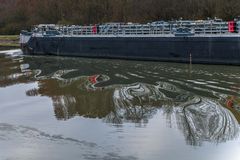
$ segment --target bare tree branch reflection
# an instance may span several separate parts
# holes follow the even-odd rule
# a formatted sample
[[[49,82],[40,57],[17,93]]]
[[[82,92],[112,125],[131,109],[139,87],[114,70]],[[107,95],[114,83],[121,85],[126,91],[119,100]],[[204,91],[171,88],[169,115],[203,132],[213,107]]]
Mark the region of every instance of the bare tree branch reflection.
[[[197,146],[203,145],[204,142],[218,143],[227,141],[236,138],[239,133],[239,125],[236,116],[238,113],[233,114],[218,101],[191,93],[181,89],[172,83],[164,81],[157,80],[153,82],[139,82],[128,80],[124,81],[124,83],[118,84],[118,79],[112,83],[108,83],[113,79],[115,72],[105,72],[109,74],[98,74],[94,73],[106,73],[102,71],[110,70],[110,65],[105,66],[102,70],[92,69],[91,65],[88,61],[83,63],[71,59],[66,61],[60,59],[58,64],[54,63],[49,59],[44,59],[41,61],[32,61],[32,58],[25,60],[13,60],[8,58],[0,57],[0,87],[5,87],[20,83],[36,82],[39,88],[34,88],[26,91],[26,96],[46,96],[51,98],[54,109],[55,117],[59,120],[67,120],[76,116],[80,116],[88,118],[97,118],[101,119],[105,122],[117,125],[127,123],[133,123],[139,126],[147,125],[150,119],[159,112],[165,117],[169,127],[177,127],[184,136],[187,144]],[[184,82],[180,85],[187,85]]]
[[[187,144],[197,146],[202,145],[206,141],[216,143],[225,142],[229,140],[233,139],[238,136],[239,132],[239,127],[238,123],[236,119],[230,111],[223,107],[218,103],[212,100],[204,98],[196,97],[190,101],[175,107],[169,113],[169,107],[163,107],[164,113],[167,117],[168,121],[171,124],[177,122],[177,126],[179,130],[181,130],[186,140]]]

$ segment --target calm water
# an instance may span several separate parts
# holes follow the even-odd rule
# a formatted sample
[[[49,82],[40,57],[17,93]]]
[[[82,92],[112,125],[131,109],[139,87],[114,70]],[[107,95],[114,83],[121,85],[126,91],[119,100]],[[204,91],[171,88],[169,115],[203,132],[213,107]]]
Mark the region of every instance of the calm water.
[[[172,63],[112,60],[52,57],[43,57],[21,56],[19,50],[1,52],[0,57],[0,160],[26,160],[30,159],[37,160],[49,159],[54,160],[78,159],[97,160],[157,160],[161,159],[166,160],[216,160],[238,160],[240,148],[239,126],[240,120],[240,67],[226,66],[176,64]]]

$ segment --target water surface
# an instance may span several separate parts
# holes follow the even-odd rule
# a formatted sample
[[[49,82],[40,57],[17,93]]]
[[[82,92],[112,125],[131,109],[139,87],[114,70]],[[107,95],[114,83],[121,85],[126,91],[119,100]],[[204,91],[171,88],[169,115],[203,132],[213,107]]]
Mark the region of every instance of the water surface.
[[[96,59],[53,57],[22,56],[20,50],[0,51],[0,159],[4,160],[47,159],[55,160],[76,159],[98,160],[104,159],[125,160],[143,160],[148,159],[155,160],[164,159],[173,160],[177,159],[192,160],[210,160],[214,159],[223,160],[229,159],[234,160],[239,159],[240,141],[239,135],[240,109],[240,67],[234,66],[193,65],[174,63],[131,61]]]

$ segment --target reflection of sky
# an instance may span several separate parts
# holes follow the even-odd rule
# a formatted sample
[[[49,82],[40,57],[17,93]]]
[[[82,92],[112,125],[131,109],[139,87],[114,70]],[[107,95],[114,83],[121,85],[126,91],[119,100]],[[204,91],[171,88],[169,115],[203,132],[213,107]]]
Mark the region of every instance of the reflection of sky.
[[[179,130],[177,123],[181,123],[178,120],[172,121],[172,126],[170,127],[162,108],[154,109],[153,115],[146,116],[147,124],[139,125],[130,120],[118,125],[110,123],[103,123],[104,120],[96,118],[86,118],[79,116],[73,117],[65,121],[58,121],[55,117],[52,98],[42,95],[30,97],[26,95],[26,91],[39,87],[37,81],[32,83],[22,84],[17,83],[13,85],[0,89],[0,159],[41,159],[120,159],[162,159],[173,160],[178,159],[191,160],[193,159],[200,160],[204,159],[209,160],[215,159],[222,160],[230,159],[235,160],[239,159],[240,141],[240,137],[221,143],[203,142],[202,146],[196,146],[186,145],[186,138],[184,134],[186,130]],[[158,88],[154,85],[149,85],[152,83],[129,83],[129,85],[121,86],[116,88],[115,92],[124,93],[122,96],[127,96],[131,93],[134,97],[126,98],[127,101],[122,101],[121,97],[116,99],[120,105],[127,104],[125,108],[132,107],[131,109],[141,101],[147,106],[150,99],[166,98],[164,94],[160,94],[159,89],[171,91],[177,91],[174,87],[178,82],[185,82],[180,84],[185,86],[191,86],[191,89],[198,86],[206,94],[205,90],[213,92],[208,88],[204,88],[206,83],[213,83],[211,82],[204,82],[204,80],[190,81],[187,83],[180,79],[179,81],[169,81],[171,84],[175,82],[175,85],[167,85],[169,83],[157,84]],[[134,71],[127,72],[128,77],[138,77],[142,79],[140,71],[137,75]],[[177,96],[179,101],[184,100],[189,97]],[[176,68],[172,67],[166,69],[175,72]],[[214,89],[223,90],[225,88],[216,87]],[[172,116],[180,115],[175,112]],[[121,78],[126,76],[123,72]],[[222,85],[227,89],[228,85]],[[151,110],[153,108],[146,108]]]
[[[159,159],[160,156],[162,160],[163,159],[182,159],[189,160],[196,159],[194,160],[211,159],[215,159],[224,160],[231,157],[233,160],[237,160],[239,152],[240,146],[240,140],[234,141],[236,142],[231,141],[226,143],[217,145],[209,143],[204,144],[204,146],[200,147],[193,147],[187,146],[181,132],[180,132],[175,128],[170,128],[166,127],[165,119],[160,115],[162,114],[157,114],[154,118],[150,120],[147,126],[147,129],[139,129],[135,132],[136,136],[125,140],[131,142],[128,147],[134,152],[136,148],[140,148],[141,151],[138,152],[139,157],[143,159],[149,159],[150,156],[153,159]],[[134,139],[137,137],[143,137],[143,140],[138,140]],[[133,143],[137,141],[139,143]]]
[[[30,83],[28,84],[21,84],[17,85],[9,86],[8,87],[4,89],[0,89],[1,101],[5,106],[11,106],[19,104],[17,105],[19,105],[25,102],[26,102],[27,98],[26,95],[27,94],[22,94],[22,90],[24,92],[29,89],[36,88],[38,86],[37,83]],[[15,97],[18,99],[13,99],[13,97]]]
[[[170,128],[167,126],[165,117],[159,112],[150,120],[146,126],[136,128],[135,124],[130,123],[126,123],[118,127],[114,127],[110,124],[105,124],[99,119],[92,119],[77,117],[71,119],[67,121],[59,121],[54,118],[51,99],[44,97],[27,97],[25,91],[31,88],[36,87],[36,83],[32,83],[25,85],[17,85],[0,89],[0,95],[6,94],[0,97],[1,102],[0,111],[0,122],[11,124],[15,127],[20,127],[19,125],[31,127],[50,135],[61,135],[66,138],[68,137],[79,140],[83,140],[90,143],[96,143],[97,147],[91,147],[83,145],[77,145],[72,142],[56,139],[50,140],[46,137],[38,137],[34,135],[37,133],[20,133],[0,131],[0,135],[4,135],[10,139],[1,142],[0,149],[1,155],[14,155],[16,157],[22,157],[26,158],[30,157],[34,159],[64,159],[68,158],[73,159],[86,154],[85,158],[90,157],[96,154],[98,158],[103,157],[113,158],[114,155],[123,159],[132,154],[140,159],[159,159],[160,156],[163,159],[184,159],[188,160],[195,159],[214,159],[223,160],[227,159],[238,160],[238,152],[240,148],[240,140],[238,139],[219,144],[204,143],[203,147],[193,147],[186,144],[183,134],[176,127]],[[14,101],[10,104],[7,98],[10,94]],[[133,159],[133,157],[128,157],[128,159]]]

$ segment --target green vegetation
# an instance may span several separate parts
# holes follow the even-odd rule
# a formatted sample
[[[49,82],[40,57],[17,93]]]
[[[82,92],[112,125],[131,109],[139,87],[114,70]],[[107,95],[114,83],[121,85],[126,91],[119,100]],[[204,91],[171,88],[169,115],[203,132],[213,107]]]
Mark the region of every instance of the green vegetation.
[[[139,23],[161,20],[179,19],[181,17],[184,19],[202,19],[218,17],[228,21],[240,15],[240,0],[180,0],[107,0],[0,0],[0,34],[19,34],[20,30],[24,29],[28,29],[32,26],[40,23],[67,24],[92,24],[108,22],[141,22]]]
[[[11,47],[16,48],[14,47],[19,47],[19,36],[17,35],[0,35],[0,47]]]
[[[19,47],[19,44],[13,43],[0,43],[0,47]]]
[[[19,38],[19,36],[17,35],[0,35],[0,40],[8,40],[17,41]]]

